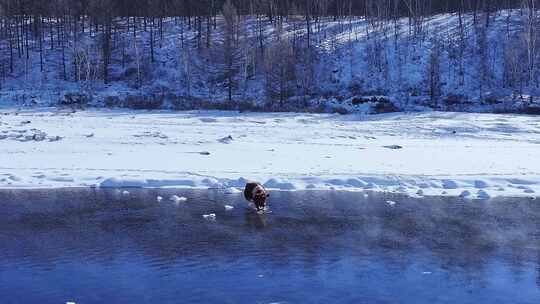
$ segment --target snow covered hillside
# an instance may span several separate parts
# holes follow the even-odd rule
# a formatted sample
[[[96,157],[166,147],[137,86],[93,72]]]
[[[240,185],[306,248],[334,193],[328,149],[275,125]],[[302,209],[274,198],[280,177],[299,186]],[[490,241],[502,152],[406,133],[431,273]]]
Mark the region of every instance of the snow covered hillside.
[[[426,17],[412,26],[409,18],[390,20],[359,17],[339,18],[321,17],[311,25],[308,40],[304,17],[289,16],[277,22],[251,16],[237,16],[232,25],[232,45],[226,41],[228,24],[218,15],[214,23],[198,27],[182,18],[145,19],[124,17],[113,21],[109,48],[104,49],[105,27],[95,26],[86,18],[68,21],[49,18],[44,21],[43,42],[31,35],[27,42],[10,54],[8,41],[0,39],[1,69],[6,77],[0,77],[0,104],[31,105],[72,104],[136,108],[268,110],[286,111],[389,112],[400,110],[420,110],[428,108],[446,111],[511,112],[540,113],[540,69],[538,16],[530,17],[528,10],[499,10],[486,16],[479,14],[444,14]],[[10,57],[14,57],[13,71],[9,71]]]
[[[0,188],[34,188],[83,186],[120,187],[186,187],[217,188],[232,192],[242,188],[246,180],[259,180],[269,188],[287,190],[320,189],[340,189],[360,191],[382,191],[403,193],[411,195],[449,195],[473,198],[488,198],[494,196],[532,196],[540,192],[540,117],[533,116],[429,112],[417,114],[351,115],[323,114],[240,114],[236,112],[188,112],[101,110],[74,112],[55,109],[30,109],[22,110],[4,109],[0,116]]]

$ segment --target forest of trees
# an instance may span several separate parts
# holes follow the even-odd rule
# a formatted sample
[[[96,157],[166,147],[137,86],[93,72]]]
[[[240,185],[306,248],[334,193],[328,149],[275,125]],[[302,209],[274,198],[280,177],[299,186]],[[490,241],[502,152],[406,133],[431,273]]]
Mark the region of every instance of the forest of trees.
[[[332,16],[336,18],[347,16],[380,15],[375,11],[383,11],[389,16],[403,16],[428,15],[436,13],[465,11],[482,12],[492,11],[521,6],[521,0],[231,0],[231,4],[235,7],[238,13],[243,15],[264,14],[270,19],[285,17],[292,15],[301,15],[305,17]],[[137,16],[142,17],[166,17],[179,16],[203,18],[207,16],[215,16],[221,12],[226,0],[81,0],[1,0],[0,5],[4,16],[26,15],[50,17],[56,17],[66,15],[75,16],[92,16],[97,21],[108,16],[119,17]],[[524,0],[532,3],[536,0]]]
[[[425,73],[426,92],[435,104],[442,96],[441,53],[455,61],[453,77],[464,86],[467,51],[472,52],[471,40],[478,44],[474,52],[479,58],[480,81],[479,94],[488,91],[494,77],[493,56],[504,57],[500,84],[516,90],[539,86],[539,14],[540,0],[48,0],[0,0],[0,91],[10,78],[29,79],[24,77],[37,70],[48,75],[47,79],[56,77],[64,81],[84,84],[99,82],[105,85],[128,78],[131,87],[140,88],[149,83],[149,78],[160,78],[149,70],[160,62],[159,50],[168,44],[173,30],[178,55],[175,59],[182,95],[191,96],[200,91],[200,75],[207,75],[203,79],[209,99],[222,91],[227,100],[242,99],[238,94],[247,94],[248,82],[259,78],[264,84],[265,96],[281,105],[291,97],[301,97],[301,103],[316,95],[330,95],[332,91],[324,92],[315,88],[317,64],[321,56],[321,44],[327,36],[326,24],[338,24],[341,31],[352,36],[354,23],[361,19],[367,21],[365,55],[369,60],[370,76],[388,79],[390,60],[385,49],[394,42],[396,51],[404,29],[399,24],[398,20],[407,20],[405,31],[408,38],[418,39],[418,46],[430,48]],[[508,40],[520,40],[513,47],[504,45],[500,54],[491,54],[488,45],[490,23],[502,9],[519,9],[521,30],[508,35]],[[425,26],[430,15],[449,12],[459,20],[458,36],[446,37],[440,35],[428,36]],[[464,15],[472,16],[473,28],[464,21]],[[408,56],[397,56],[393,61],[410,60]],[[508,21],[508,33],[514,26]],[[121,66],[123,73],[118,76],[117,69]],[[354,91],[356,83],[348,85]],[[272,34],[267,33],[268,28],[272,28]]]

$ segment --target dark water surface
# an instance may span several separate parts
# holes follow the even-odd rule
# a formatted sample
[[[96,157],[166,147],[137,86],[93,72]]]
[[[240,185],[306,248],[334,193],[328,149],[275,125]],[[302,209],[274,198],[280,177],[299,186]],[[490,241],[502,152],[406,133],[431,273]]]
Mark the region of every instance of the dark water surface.
[[[371,194],[330,192],[274,192],[271,198],[271,213],[261,216],[248,209],[240,194],[226,194],[215,191],[132,190],[126,195],[117,190],[72,190],[0,191],[0,304],[15,303],[63,304],[70,301],[80,304],[97,303],[540,303],[540,202],[529,199],[512,199],[485,201],[463,201],[459,199],[437,198],[414,199]],[[167,200],[172,193],[188,197],[188,202],[177,205]],[[216,222],[203,219],[202,214],[217,214]],[[233,210],[225,211],[224,204],[235,206]],[[158,194],[165,198],[160,204],[155,200]],[[385,202],[390,199],[397,203],[394,207]]]

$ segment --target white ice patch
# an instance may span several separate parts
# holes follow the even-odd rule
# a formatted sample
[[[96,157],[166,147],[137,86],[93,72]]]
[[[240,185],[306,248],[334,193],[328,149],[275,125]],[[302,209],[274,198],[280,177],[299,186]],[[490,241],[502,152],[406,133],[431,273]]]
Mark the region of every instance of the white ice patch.
[[[171,201],[177,204],[185,202],[188,200],[186,197],[176,196],[178,195],[173,195],[170,197],[170,201]]]
[[[206,214],[202,216],[205,220],[211,221],[215,221],[216,219],[216,214],[212,213],[210,214]]]
[[[158,195],[156,199],[158,203],[159,202],[162,202],[163,198],[164,197],[159,196]]]
[[[226,211],[229,211],[234,209],[234,207],[230,205],[225,205],[224,207]]]
[[[392,207],[393,207],[397,204],[396,203],[395,201],[387,200],[386,203],[387,204]]]

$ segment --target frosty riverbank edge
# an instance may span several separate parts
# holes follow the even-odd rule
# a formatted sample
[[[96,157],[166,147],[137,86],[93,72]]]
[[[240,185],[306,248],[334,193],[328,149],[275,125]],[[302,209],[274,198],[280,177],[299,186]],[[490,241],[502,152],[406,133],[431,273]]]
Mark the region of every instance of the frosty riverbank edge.
[[[0,115],[0,188],[119,187],[175,187],[232,189],[242,187],[246,180],[257,179],[271,189],[290,190],[335,190],[398,192],[410,195],[441,195],[486,198],[497,196],[533,196],[540,192],[540,116],[430,112],[426,113],[403,113],[367,116],[327,114],[248,113],[204,111],[182,112],[114,110],[89,110],[76,112],[54,109],[2,109]]]

